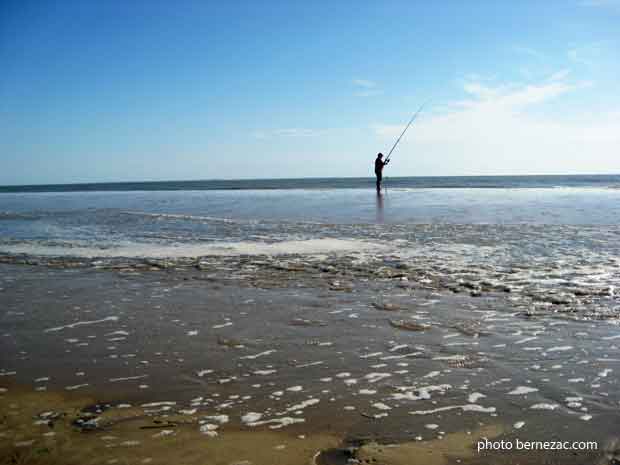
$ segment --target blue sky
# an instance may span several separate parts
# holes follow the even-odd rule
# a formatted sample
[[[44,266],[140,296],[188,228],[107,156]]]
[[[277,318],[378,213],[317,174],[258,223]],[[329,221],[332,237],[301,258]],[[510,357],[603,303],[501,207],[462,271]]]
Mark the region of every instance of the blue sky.
[[[448,175],[570,173],[620,173],[620,59],[620,0],[384,2],[337,2],[257,1],[233,2],[93,1],[37,2],[5,0],[0,5],[0,184],[55,183],[144,180],[372,175],[372,161],[377,151],[387,151],[414,110],[429,98],[431,103],[397,149],[388,175]]]

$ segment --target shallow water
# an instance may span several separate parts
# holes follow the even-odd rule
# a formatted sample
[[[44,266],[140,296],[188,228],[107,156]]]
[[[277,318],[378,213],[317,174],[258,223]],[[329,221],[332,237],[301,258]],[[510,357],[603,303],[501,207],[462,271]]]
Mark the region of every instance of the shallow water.
[[[540,302],[562,300],[582,312],[617,313],[614,297],[619,276],[620,236],[620,190],[601,188],[527,189],[428,189],[394,190],[379,198],[361,189],[242,191],[58,193],[0,194],[0,251],[9,262],[18,255],[95,258],[195,258],[206,256],[223,257],[294,254],[317,258],[331,254],[356,254],[357,263],[380,261],[389,256],[417,270],[420,275],[428,274],[440,279],[460,279],[507,286]]]
[[[363,239],[381,229],[381,225],[401,225],[400,230],[405,239],[410,226],[417,224],[526,225],[616,225],[620,223],[620,190],[605,188],[557,188],[491,189],[393,189],[379,199],[366,189],[199,191],[38,193],[0,194],[0,251],[11,251],[10,246],[17,244],[24,246],[20,250],[42,245],[59,247],[58,254],[69,254],[72,247],[113,248],[121,244],[129,249],[125,253],[142,254],[140,248],[148,245],[188,247],[212,245],[225,241],[274,242],[322,237]]]

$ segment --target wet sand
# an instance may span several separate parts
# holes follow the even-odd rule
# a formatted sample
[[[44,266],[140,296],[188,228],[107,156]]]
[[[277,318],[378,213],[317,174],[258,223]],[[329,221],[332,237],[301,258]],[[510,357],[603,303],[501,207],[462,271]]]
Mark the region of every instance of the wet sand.
[[[201,260],[97,261],[13,257],[4,257],[0,270],[0,458],[6,463],[132,463],[297,464],[381,463],[390,464],[441,463],[614,463],[620,404],[617,373],[620,368],[620,336],[608,311],[594,319],[592,309],[611,309],[616,302],[613,291],[591,287],[560,293],[477,279],[473,270],[469,280],[426,266],[423,270],[388,257],[362,263],[354,257],[209,257]],[[512,440],[597,441],[598,451],[476,452],[476,442],[482,437]]]

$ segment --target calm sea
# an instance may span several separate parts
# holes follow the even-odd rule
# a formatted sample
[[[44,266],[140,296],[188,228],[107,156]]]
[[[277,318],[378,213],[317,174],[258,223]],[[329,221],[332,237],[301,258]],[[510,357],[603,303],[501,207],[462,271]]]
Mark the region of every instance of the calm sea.
[[[264,179],[230,180],[170,181],[142,182],[92,183],[36,185],[0,186],[0,192],[65,192],[88,191],[165,191],[188,190],[252,190],[275,189],[351,189],[373,187],[375,178],[304,178],[302,179]],[[534,188],[557,187],[620,187],[620,175],[542,175],[540,176],[461,176],[439,177],[388,177],[385,181],[386,187],[399,188]]]
[[[443,247],[444,251],[458,249],[458,257],[475,257],[497,264],[509,260],[525,261],[544,256],[553,261],[561,255],[578,262],[586,256],[589,262],[616,255],[620,246],[620,176],[497,176],[479,177],[387,178],[387,193],[379,197],[375,196],[373,178],[251,180],[243,181],[203,181],[2,187],[0,195],[0,253],[66,256],[198,256],[219,253],[331,253],[362,249],[369,243],[382,245],[382,253],[415,253],[430,245]]]

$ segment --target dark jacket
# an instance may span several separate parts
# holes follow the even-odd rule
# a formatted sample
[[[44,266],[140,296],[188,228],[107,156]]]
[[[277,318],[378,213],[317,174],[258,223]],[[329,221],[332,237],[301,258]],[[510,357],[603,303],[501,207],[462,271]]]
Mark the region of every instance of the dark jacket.
[[[379,176],[380,175],[382,174],[383,167],[388,163],[378,158],[375,161],[375,174]]]

